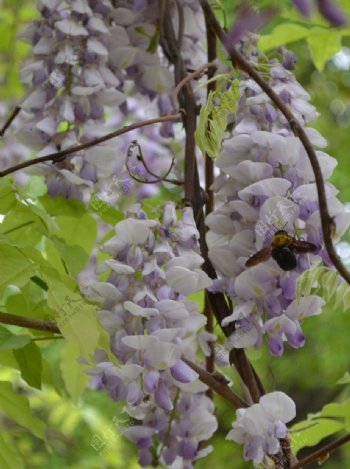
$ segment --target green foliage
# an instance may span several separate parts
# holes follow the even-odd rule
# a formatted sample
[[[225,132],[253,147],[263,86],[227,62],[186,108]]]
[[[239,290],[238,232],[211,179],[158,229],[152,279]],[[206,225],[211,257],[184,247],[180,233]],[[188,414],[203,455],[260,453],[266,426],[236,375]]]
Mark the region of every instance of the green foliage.
[[[92,194],[89,206],[89,211],[98,215],[101,219],[103,221],[108,224],[112,224],[113,225],[119,222],[123,217],[123,213],[97,197],[96,194]]]
[[[307,42],[310,52],[311,58],[315,66],[319,70],[323,70],[328,60],[336,54],[340,50],[342,41],[343,33],[341,30],[331,30],[327,27],[321,27],[317,25],[312,27],[289,22],[276,26],[273,31],[269,34],[261,36],[259,43],[259,48],[265,52],[276,49],[280,45],[291,45],[289,44],[303,39]]]
[[[296,452],[305,447],[315,446],[316,445],[325,438],[337,433],[342,430],[349,431],[350,423],[350,400],[340,403],[333,402],[326,405],[323,408],[318,414],[310,414],[306,420],[299,422],[291,428],[291,433],[292,449]]]
[[[80,351],[78,345],[72,341],[66,343],[61,353],[60,367],[66,390],[71,397],[73,402],[77,403],[79,398],[85,389],[89,381],[89,376],[85,372],[85,368],[77,360]]]
[[[195,134],[196,142],[203,154],[207,154],[212,157],[217,157],[220,153],[222,141],[227,125],[227,113],[235,113],[239,97],[239,84],[237,80],[233,80],[229,77],[222,80],[217,90],[210,92],[206,104],[201,107],[199,118],[199,122]]]
[[[0,326],[0,351],[7,350],[13,350],[20,349],[26,345],[31,341],[31,335],[18,335],[14,334],[10,331],[4,327]]]
[[[28,385],[34,388],[41,389],[42,363],[42,358],[40,350],[38,346],[34,342],[30,342],[22,347],[14,349],[13,353],[16,360],[19,366],[22,378],[26,381]]]
[[[61,379],[69,393],[76,402],[88,382],[88,376],[84,374],[84,367],[77,362],[79,355],[92,364],[95,348],[105,349],[110,355],[109,336],[101,327],[97,318],[95,306],[81,295],[75,277],[86,264],[96,243],[97,224],[84,205],[77,202],[71,202],[61,198],[53,199],[43,195],[36,199],[32,191],[30,199],[24,188],[19,191],[9,178],[0,179],[0,211],[4,214],[0,229],[0,253],[2,260],[2,267],[0,275],[0,288],[2,295],[2,308],[5,313],[23,315],[56,321],[66,341],[60,360]],[[0,363],[12,369],[19,369],[21,377],[30,389],[42,389],[42,382],[58,388],[51,366],[42,356],[43,348],[42,342],[35,342],[38,332],[24,334],[7,326],[0,326]],[[37,437],[43,438],[43,428],[39,421],[32,413],[27,399],[14,391],[10,383],[2,382],[1,387],[0,409],[10,418],[24,426]],[[49,333],[41,333],[43,339],[51,337]]]
[[[326,302],[331,302],[335,310],[341,308],[344,312],[350,308],[350,286],[345,282],[341,278],[336,270],[328,268],[324,266],[318,266],[311,269],[307,270],[299,277],[297,285],[297,298],[303,296],[307,297],[312,293],[318,293],[324,298]]]
[[[339,380],[338,379],[337,384],[349,384],[350,382],[350,373],[348,372],[346,372],[343,377]]]
[[[0,47],[0,74],[2,77],[0,84],[0,98],[4,99],[15,98],[21,96],[23,92],[23,87],[20,82],[19,75],[18,63],[24,59],[30,49],[29,45],[16,40],[17,36],[22,29],[25,23],[36,18],[38,14],[33,3],[26,0],[17,0],[15,1],[2,1],[0,12],[0,32],[1,36]]]
[[[270,34],[263,35],[259,38],[258,47],[264,52],[278,48],[281,44],[286,45],[298,40],[307,38],[309,34],[309,28],[293,23],[286,23],[277,25]]]
[[[28,399],[14,390],[10,382],[0,381],[0,407],[3,413],[35,435],[37,437],[41,439],[45,439],[44,430],[45,427],[43,422],[33,415],[30,408]]]
[[[315,417],[311,416],[309,419],[300,422],[292,427],[291,432],[291,436],[292,450],[296,453],[305,447],[311,447],[316,445],[324,439],[344,429],[344,425],[340,422],[334,420]]]
[[[329,59],[335,55],[341,48],[342,36],[340,32],[336,30],[331,30],[324,28],[315,27],[310,29],[309,34],[307,38],[307,42],[310,50],[311,57],[315,65],[316,69],[322,70]]]
[[[0,434],[0,464],[3,469],[11,469],[15,467],[17,469],[21,469],[25,467],[24,462],[20,457],[18,453],[18,449],[14,443],[8,435],[4,434]]]

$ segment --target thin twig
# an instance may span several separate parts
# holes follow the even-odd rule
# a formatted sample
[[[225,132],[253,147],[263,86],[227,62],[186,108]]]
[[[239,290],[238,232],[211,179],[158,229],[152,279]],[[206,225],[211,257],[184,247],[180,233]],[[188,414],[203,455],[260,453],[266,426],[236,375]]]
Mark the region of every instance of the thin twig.
[[[65,339],[64,336],[58,335],[54,336],[50,336],[40,337],[33,337],[32,340],[33,342],[38,341],[56,340],[60,340]]]
[[[26,328],[39,330],[47,332],[56,333],[60,334],[61,333],[56,323],[48,321],[39,320],[37,319],[20,316],[7,313],[0,312],[0,323],[6,324],[13,325]]]
[[[218,394],[233,405],[235,409],[247,407],[247,403],[243,401],[240,397],[233,392],[226,383],[217,379],[210,373],[200,367],[194,363],[184,358],[183,357],[183,361],[194,370],[198,374],[201,381],[206,384]]]
[[[338,447],[344,444],[350,440],[350,434],[346,435],[326,445],[322,448],[301,460],[296,464],[291,467],[291,469],[299,469],[315,461],[320,460],[320,461],[324,458],[331,452],[335,450]]]
[[[16,106],[13,110],[9,117],[0,131],[0,137],[2,137],[10,126],[13,121],[19,113],[21,111],[21,107]]]
[[[207,69],[211,69],[212,77],[214,73],[214,72],[217,68],[217,63],[214,59],[213,61],[207,63],[200,67],[200,68],[189,74],[179,82],[171,93],[170,98],[173,104],[175,110],[176,109],[178,108],[177,97],[180,91],[188,82],[201,77]]]
[[[286,118],[293,132],[301,141],[309,158],[314,173],[318,196],[322,230],[325,246],[328,254],[335,267],[343,278],[350,284],[350,273],[345,267],[336,252],[331,238],[334,227],[334,220],[330,215],[328,209],[326,192],[321,169],[314,149],[302,126],[296,120],[292,112],[288,107],[256,70],[233,45],[229,41],[226,34],[221,27],[214,14],[207,0],[200,0],[201,5],[208,22],[213,29],[228,53],[234,65],[239,67],[251,77],[271,99],[271,100]]]
[[[166,173],[162,176],[157,175],[153,172],[151,170],[148,166],[143,156],[141,147],[138,143],[137,140],[133,140],[129,146],[127,152],[126,164],[126,168],[131,178],[139,182],[147,184],[152,184],[162,182],[167,182],[171,183],[175,185],[183,185],[183,182],[178,180],[172,179],[168,179],[167,177],[170,173],[174,165],[175,161],[175,157],[172,158],[169,168]],[[138,148],[138,152],[137,159],[141,161],[144,167],[149,174],[155,178],[155,180],[139,179],[133,172],[133,168],[130,168],[129,163],[130,158],[131,159],[132,155],[132,151],[135,146]]]
[[[182,111],[176,114],[168,115],[147,120],[124,127],[106,135],[92,140],[84,144],[74,147],[68,148],[64,150],[30,160],[18,164],[2,171],[0,171],[0,177],[3,177],[7,175],[30,166],[48,161],[54,161],[61,160],[66,157],[77,152],[105,142],[136,129],[150,125],[170,121],[175,121],[181,119],[182,115]]]

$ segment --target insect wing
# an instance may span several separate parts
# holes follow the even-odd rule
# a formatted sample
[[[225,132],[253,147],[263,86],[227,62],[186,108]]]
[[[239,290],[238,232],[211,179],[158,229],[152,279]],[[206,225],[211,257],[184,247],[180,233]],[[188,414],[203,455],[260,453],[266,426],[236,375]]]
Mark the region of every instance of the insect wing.
[[[251,267],[263,262],[267,261],[271,256],[271,251],[272,249],[270,245],[268,245],[263,248],[248,259],[246,263],[246,267]]]
[[[317,250],[317,246],[312,243],[306,241],[300,240],[293,238],[292,242],[291,242],[290,246],[295,252],[299,253],[303,253],[314,252]]]

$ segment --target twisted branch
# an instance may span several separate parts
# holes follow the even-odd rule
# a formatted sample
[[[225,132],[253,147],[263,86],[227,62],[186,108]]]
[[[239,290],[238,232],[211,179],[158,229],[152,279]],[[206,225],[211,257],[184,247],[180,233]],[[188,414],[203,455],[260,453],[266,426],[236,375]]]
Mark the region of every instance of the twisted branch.
[[[182,185],[184,182],[173,179],[168,179],[167,177],[170,173],[174,165],[175,157],[172,158],[169,168],[163,176],[160,176],[151,171],[146,162],[143,156],[141,147],[138,143],[137,140],[133,140],[129,146],[127,152],[126,164],[126,168],[130,177],[138,182],[148,184],[152,184],[162,182],[167,182],[171,183],[175,185]],[[137,146],[138,152],[137,159],[142,162],[143,165],[148,174],[149,174],[155,178],[154,180],[150,180],[138,178],[134,173],[132,168],[130,166],[129,161],[132,156],[132,150]]]

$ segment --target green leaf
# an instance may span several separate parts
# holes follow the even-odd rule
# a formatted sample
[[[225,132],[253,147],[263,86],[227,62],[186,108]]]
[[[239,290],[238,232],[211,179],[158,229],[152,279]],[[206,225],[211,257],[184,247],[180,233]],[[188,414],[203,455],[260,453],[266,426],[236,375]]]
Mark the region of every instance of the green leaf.
[[[345,423],[348,426],[350,422],[350,400],[348,400],[342,403],[331,403],[324,406],[321,412],[321,416],[323,417],[334,418],[342,419]]]
[[[16,372],[18,372],[18,365],[13,355],[13,354],[12,350],[3,350],[5,351],[0,351],[0,362],[3,367],[6,367],[16,369]]]
[[[81,271],[87,263],[89,259],[88,253],[80,246],[72,246],[65,243],[55,237],[53,237],[54,244],[61,256],[69,270],[70,274],[73,276],[77,276]]]
[[[37,276],[33,276],[32,278],[31,276],[31,280],[35,286],[40,288],[40,293],[42,293],[41,289],[42,290],[46,291],[48,290],[48,286],[47,285],[41,278]]]
[[[196,303],[196,306],[200,312],[204,310],[205,298],[205,292],[203,291],[198,291],[200,292],[196,292],[188,296],[188,300]]]
[[[334,308],[336,309],[342,306],[344,310],[345,311],[349,309],[350,307],[350,287],[347,283],[343,282],[337,289],[336,292],[335,303]]]
[[[332,306],[335,311],[342,306],[344,311],[350,308],[350,287],[347,283],[343,282],[339,284],[339,275],[337,271],[324,266],[319,266],[302,273],[297,282],[297,298],[301,298],[301,295],[308,296],[311,292],[312,289],[314,293],[320,294],[328,302],[332,301]]]
[[[159,45],[160,33],[159,27],[157,27],[153,35],[150,40],[149,46],[148,46],[147,50],[150,54],[154,54],[155,53],[158,46]]]
[[[66,199],[62,197],[53,197],[48,195],[44,195],[38,199],[48,213],[53,216],[61,215],[65,216],[80,217],[87,212],[84,204],[74,199]]]
[[[217,82],[221,80],[226,80],[227,78],[227,74],[222,73],[220,74],[216,74],[215,76],[208,80],[206,80],[197,84],[194,89],[195,92],[199,91],[199,90],[207,87],[207,85],[213,82]]]
[[[0,213],[3,214],[7,214],[7,213],[16,203],[16,197],[13,186],[11,184],[8,178],[3,178],[1,179],[0,180]]]
[[[42,383],[46,385],[53,386],[51,387],[55,390],[58,395],[62,395],[62,387],[63,387],[61,382],[59,383],[55,376],[56,369],[54,372],[54,367],[53,363],[49,362],[49,361],[42,357]]]
[[[36,249],[29,246],[25,246],[27,247],[21,249],[22,253],[37,264],[40,269],[40,280],[42,280],[42,288],[46,285],[48,286],[44,278],[45,275],[49,275],[51,278],[55,278],[65,284],[69,288],[73,290],[78,288],[76,280],[72,277],[61,272],[52,266],[48,260],[44,258],[42,254]]]
[[[21,348],[27,344],[32,341],[32,337],[28,335],[16,335],[12,333],[4,327],[0,326],[0,351],[9,350]]]
[[[98,198],[96,194],[92,194],[89,205],[89,210],[97,214],[105,223],[109,224],[114,225],[120,221],[125,217],[122,212],[117,210],[113,207],[104,201]]]
[[[29,406],[28,399],[24,396],[17,393],[13,390],[12,385],[8,382],[0,381],[0,410],[10,418],[27,429],[37,437],[43,440],[45,439],[44,432],[44,425],[38,418],[34,416]]]
[[[32,342],[19,349],[13,351],[15,357],[18,363],[21,373],[22,378],[31,386],[38,389],[41,389],[42,363],[42,359],[41,352],[39,348],[35,343]]]
[[[311,29],[310,33],[307,39],[308,44],[310,51],[311,56],[316,67],[320,71],[322,71],[327,61],[340,50],[341,46],[341,40],[342,34],[340,31],[333,29],[316,27]]]
[[[47,194],[47,186],[45,178],[42,176],[31,176],[30,179],[29,183],[26,187],[26,192],[29,197],[38,197],[43,196],[46,192]]]
[[[6,310],[8,313],[22,315],[27,315],[27,313],[29,313],[28,303],[27,299],[21,292],[9,295],[6,301]]]
[[[302,273],[297,282],[297,299],[300,299],[302,295],[306,296],[310,295],[312,288],[316,285],[318,286],[319,279],[324,273],[326,268],[322,266],[318,267],[315,267]]]
[[[51,309],[56,312],[56,319],[60,330],[66,339],[72,342],[78,346],[81,354],[85,359],[91,362],[95,350],[98,343],[101,329],[102,329],[98,321],[95,307],[87,302],[79,293],[74,292],[61,282],[54,276],[44,274],[45,281],[49,285],[48,296],[48,304]]]
[[[298,423],[292,427],[291,436],[292,451],[296,452],[305,447],[315,446],[323,439],[344,429],[344,424],[334,420],[325,418],[323,419],[312,419],[303,421]]]
[[[336,291],[339,276],[337,271],[335,270],[329,270],[322,278],[322,286],[324,287],[325,293],[325,299],[326,301],[331,299],[335,293]]]
[[[45,238],[45,248],[44,252],[45,257],[50,264],[59,272],[64,275],[69,274],[69,269],[59,251],[56,246],[56,243],[53,241],[57,239],[53,235],[52,239]],[[61,244],[65,244],[63,240]],[[87,256],[84,250],[85,255]]]
[[[76,360],[79,358],[80,352],[79,348],[76,343],[69,342],[71,343],[66,343],[61,354],[60,367],[66,388],[73,401],[77,402],[80,396],[86,387],[87,383],[89,382],[90,378],[84,371],[84,366]]]
[[[349,384],[350,382],[350,373],[347,371],[343,376],[342,378],[338,380],[336,384]]]
[[[37,266],[21,252],[21,250],[2,241],[0,241],[0,257],[1,261],[0,280],[0,295],[8,285],[16,285],[20,287],[26,284],[32,276],[34,276],[37,270]]]
[[[69,245],[76,245],[82,247],[89,255],[95,245],[97,234],[97,222],[89,214],[85,214],[79,217],[63,216],[57,216],[56,221],[60,227],[59,236],[61,238]]]
[[[0,226],[0,233],[6,234],[11,241],[16,243],[19,246],[36,245],[43,235],[46,236],[54,229],[53,223],[49,216],[39,208],[32,204],[24,204],[18,201],[16,205],[6,216]]]
[[[299,40],[308,37],[310,32],[308,28],[292,23],[285,23],[279,25],[275,27],[271,33],[260,37],[258,44],[259,49],[265,52],[272,49],[275,49],[281,45],[285,45]]]
[[[217,157],[220,153],[222,141],[227,125],[227,112],[235,113],[239,97],[239,87],[238,80],[233,80],[230,85],[230,87],[227,91],[223,92],[220,91],[210,92],[207,102],[200,110],[199,121],[195,134],[196,142],[203,154],[207,153],[210,157]]]
[[[20,458],[18,449],[14,441],[10,439],[10,435],[6,434],[3,430],[2,435],[0,432],[0,467],[3,469],[14,469],[12,468],[20,469],[24,469],[24,464],[22,459]]]

